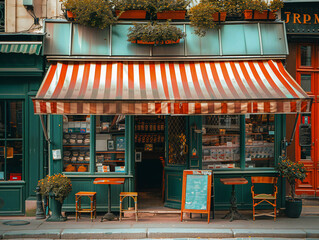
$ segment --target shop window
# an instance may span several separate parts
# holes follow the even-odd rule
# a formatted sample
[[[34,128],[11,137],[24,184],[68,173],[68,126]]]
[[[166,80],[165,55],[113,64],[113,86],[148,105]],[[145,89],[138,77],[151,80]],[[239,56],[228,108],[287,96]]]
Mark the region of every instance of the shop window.
[[[0,101],[0,180],[12,181],[17,180],[22,180],[23,158],[23,102],[21,101],[9,100],[11,101],[2,100],[4,101]]]
[[[306,45],[302,46],[300,46],[300,62],[301,66],[312,66],[312,46]]]
[[[274,146],[275,126],[274,121],[275,115],[260,114],[262,115],[246,115],[245,128],[246,135],[245,140],[245,168],[264,167],[274,167]]]
[[[177,116],[173,116],[168,118],[168,164],[171,165],[186,165],[186,160],[188,152],[188,144],[186,135],[185,131],[186,127],[186,122],[185,117]]]
[[[311,146],[301,146],[300,153],[300,159],[305,160],[311,160]],[[311,114],[302,114],[301,117],[301,123],[304,124],[311,124]],[[306,136],[308,135],[309,136],[307,137],[311,139],[311,132],[309,132]],[[303,134],[305,138],[305,133],[303,133]]]
[[[90,160],[90,116],[74,115],[64,115],[63,118],[63,168],[65,172],[89,172]]]
[[[300,77],[300,84],[304,91],[309,92],[311,92],[311,74],[301,74]]]
[[[240,116],[220,115],[215,115],[213,116],[207,116],[203,117],[203,126],[204,132],[202,136],[202,156],[203,154],[202,166],[203,169],[231,168],[240,168]]]
[[[114,116],[96,116],[96,165],[95,172],[114,172],[121,173],[125,172],[125,147],[126,143],[125,136],[125,116],[121,115]]]

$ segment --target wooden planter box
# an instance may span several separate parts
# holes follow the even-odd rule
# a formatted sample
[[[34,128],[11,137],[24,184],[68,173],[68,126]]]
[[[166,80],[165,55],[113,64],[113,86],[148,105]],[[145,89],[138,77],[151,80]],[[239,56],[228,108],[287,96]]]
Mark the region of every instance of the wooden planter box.
[[[145,19],[146,17],[146,10],[126,10],[128,11],[124,11],[119,17],[119,19]],[[115,11],[117,16],[119,15],[121,11],[119,10],[117,10]]]
[[[254,10],[245,10],[244,12],[244,16],[245,20],[275,20],[276,18],[276,16],[274,12],[269,10],[264,10],[266,11],[261,12]]]
[[[226,21],[226,18],[227,12],[217,12],[213,14],[213,20],[217,22],[222,22]]]
[[[180,11],[168,11],[158,12],[157,15],[157,19],[167,19],[184,20],[185,18],[186,10],[182,10]]]
[[[159,42],[160,41],[154,42],[150,42],[139,40],[130,42],[132,43],[143,44],[149,45],[162,44],[176,44],[180,42],[180,39],[176,40],[178,41],[174,41],[168,40],[164,42],[165,41]]]

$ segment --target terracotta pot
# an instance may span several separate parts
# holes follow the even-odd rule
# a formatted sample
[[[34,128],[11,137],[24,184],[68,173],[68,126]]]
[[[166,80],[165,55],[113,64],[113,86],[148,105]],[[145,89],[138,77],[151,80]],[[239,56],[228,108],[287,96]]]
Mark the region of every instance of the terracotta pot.
[[[74,15],[71,11],[67,10],[67,19],[69,20],[73,20],[75,17],[75,13]]]
[[[245,10],[244,12],[244,16],[245,20],[275,20],[276,18],[276,16],[273,11],[267,10],[261,12],[254,10]]]
[[[179,11],[168,11],[158,12],[157,15],[157,19],[171,19],[184,20],[185,18],[186,10],[181,10]]]
[[[213,14],[213,20],[217,22],[224,22],[226,19],[227,12],[217,12]]]
[[[144,44],[150,45],[159,44],[176,44],[180,42],[180,39],[176,40],[178,41],[167,40],[164,42],[162,41],[161,43],[157,41],[158,42],[150,42],[139,40],[135,41],[131,41],[131,43]]]
[[[146,17],[146,10],[126,10],[128,11],[124,11],[119,17],[119,19],[145,19]],[[121,11],[119,10],[117,10],[115,11],[117,16],[119,15]]]

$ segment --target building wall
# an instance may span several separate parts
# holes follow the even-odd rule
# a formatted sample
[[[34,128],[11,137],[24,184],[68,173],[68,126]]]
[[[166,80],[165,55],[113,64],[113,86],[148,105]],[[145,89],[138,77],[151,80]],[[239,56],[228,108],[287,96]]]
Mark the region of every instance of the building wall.
[[[23,4],[23,0],[5,0],[5,32],[20,32],[25,31],[31,28],[31,27],[36,28],[36,26],[32,26],[34,22],[33,17],[29,14],[27,10]],[[35,15],[40,21],[40,25],[43,26],[42,21],[44,19],[52,19],[61,18],[62,16],[61,4],[60,0],[33,0],[34,11]]]

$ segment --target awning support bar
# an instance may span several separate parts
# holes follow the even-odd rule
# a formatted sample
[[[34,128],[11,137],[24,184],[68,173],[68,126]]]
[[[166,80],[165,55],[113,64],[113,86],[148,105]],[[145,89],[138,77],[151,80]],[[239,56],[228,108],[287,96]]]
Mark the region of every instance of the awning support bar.
[[[44,122],[43,115],[39,115],[42,127],[46,141],[49,143],[51,142],[49,138],[48,137],[47,129],[46,128]]]
[[[296,130],[297,123],[299,118],[299,114],[301,113],[298,112],[296,117],[294,126],[292,134],[289,142],[287,146],[291,145],[292,142],[294,138]]]

